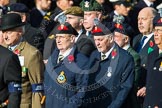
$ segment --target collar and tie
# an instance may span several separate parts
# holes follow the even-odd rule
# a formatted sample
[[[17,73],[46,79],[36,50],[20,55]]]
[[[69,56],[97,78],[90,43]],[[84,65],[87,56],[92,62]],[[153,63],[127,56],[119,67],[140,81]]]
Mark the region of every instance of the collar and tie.
[[[92,37],[92,34],[89,30],[87,34],[88,37]]]
[[[141,50],[145,40],[147,37],[148,36],[143,36],[140,42],[136,51],[139,52],[141,51],[139,50]]]
[[[58,63],[62,61],[64,58],[64,56],[63,55],[59,55],[58,59]]]
[[[12,49],[9,45],[8,49],[11,51],[12,51]]]
[[[105,60],[106,59],[106,55],[104,54],[102,55],[101,56],[101,60]]]
[[[154,8],[154,5],[152,4],[151,3],[150,7]]]

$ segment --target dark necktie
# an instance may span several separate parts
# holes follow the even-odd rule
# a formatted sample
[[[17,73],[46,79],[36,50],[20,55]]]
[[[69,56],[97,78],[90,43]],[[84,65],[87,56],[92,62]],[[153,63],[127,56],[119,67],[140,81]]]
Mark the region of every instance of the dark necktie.
[[[89,37],[92,37],[92,33],[90,32],[89,31],[87,36]]]
[[[104,53],[101,57],[101,61],[102,60],[106,59],[106,55]]]
[[[147,37],[145,36],[143,36],[140,42],[136,51],[139,52],[141,51],[139,50],[141,50],[145,40]]]
[[[152,4],[151,3],[150,7],[154,8],[154,5]]]
[[[63,60],[64,56],[63,55],[59,55],[58,59],[58,63]]]
[[[7,48],[11,51],[12,51],[12,48],[10,47]]]

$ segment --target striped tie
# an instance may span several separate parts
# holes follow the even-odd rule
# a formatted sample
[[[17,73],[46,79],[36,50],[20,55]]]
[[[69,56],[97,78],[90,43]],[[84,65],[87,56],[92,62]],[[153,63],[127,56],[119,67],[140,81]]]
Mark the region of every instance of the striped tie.
[[[101,57],[101,61],[102,60],[106,59],[106,55],[104,53]]]
[[[62,61],[64,57],[63,55],[59,55],[58,59],[58,63]]]

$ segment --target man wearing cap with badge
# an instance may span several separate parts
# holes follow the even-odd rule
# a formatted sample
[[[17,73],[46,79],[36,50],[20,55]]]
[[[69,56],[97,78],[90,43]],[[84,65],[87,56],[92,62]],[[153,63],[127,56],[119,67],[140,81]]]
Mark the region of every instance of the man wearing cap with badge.
[[[44,43],[44,38],[40,30],[31,26],[28,22],[29,18],[29,10],[27,6],[21,3],[15,3],[10,5],[9,6],[8,13],[16,13],[20,15],[23,23],[24,21],[25,23],[25,27],[24,25],[25,31],[25,33],[23,35],[24,40],[28,42],[30,44],[38,49],[39,49],[40,52],[43,53]]]
[[[133,87],[130,92],[127,98],[123,107],[124,108],[140,108],[140,104],[139,104],[137,96],[136,96],[139,85],[137,84],[139,84],[139,80],[141,72],[141,68],[140,64],[141,60],[140,57],[136,51],[135,53],[135,51],[130,45],[130,43],[131,37],[134,31],[133,30],[131,26],[127,24],[121,24],[117,23],[115,24],[114,37],[114,41],[122,48],[127,51],[131,54],[134,60],[135,66],[135,70],[134,72],[135,76],[134,80]]]
[[[1,29],[3,33],[3,37],[5,42],[5,44],[7,44],[9,50],[13,51],[14,53],[18,55],[20,63],[22,67],[22,82],[21,87],[22,85],[22,91],[20,108],[42,108],[41,100],[43,95],[43,83],[42,85],[43,79],[44,65],[41,53],[34,47],[25,41],[24,41],[22,36],[24,32],[24,28],[23,28],[25,23],[22,22],[20,15],[19,15],[15,13],[11,13],[4,15],[2,18],[2,24],[0,28]]]
[[[87,104],[87,108],[121,108],[121,107],[125,100],[133,84],[134,76],[134,62],[132,56],[127,53],[126,51],[121,48],[114,42],[113,35],[104,25],[98,22],[94,24],[97,25],[94,27],[92,31],[92,35],[94,36],[94,40],[97,48],[97,50],[92,53],[90,58],[90,62],[89,67],[90,65],[89,80],[89,85],[88,85],[86,97],[84,102],[88,103]]]
[[[83,100],[85,94],[84,89],[87,85],[88,79],[88,75],[84,69],[88,68],[87,67],[88,61],[89,59],[84,55],[78,52],[76,46],[74,45],[75,41],[75,36],[78,35],[77,31],[68,23],[67,22],[64,24],[59,24],[59,25],[55,27],[56,43],[57,47],[54,51],[50,58],[49,56],[48,62],[46,66],[44,86],[46,98],[46,108],[79,108],[82,104],[82,98]]]
[[[78,51],[84,54],[89,57],[92,51],[96,49],[95,47],[92,39],[87,37],[85,34],[85,31],[83,27],[83,16],[84,14],[81,8],[77,6],[72,6],[72,7],[67,9],[65,12],[66,18],[66,22],[70,23],[74,29],[78,32],[78,35],[76,36],[75,41]],[[51,54],[53,50],[54,50],[56,45],[54,37],[54,31],[55,33],[54,29],[51,33],[51,35],[46,39],[45,43],[44,52],[43,57],[44,55],[44,59],[48,59],[48,58]]]
[[[84,22],[83,24],[86,31],[86,35],[89,37],[92,37],[91,32],[92,28],[93,30],[94,24],[93,20],[96,18],[101,21],[102,19],[102,9],[103,9],[101,5],[95,0],[82,0],[82,3],[81,1],[80,6],[84,12]]]
[[[149,54],[147,64],[148,62],[147,70],[147,74],[146,91],[146,95],[144,101],[144,108],[162,108],[162,92],[161,94],[162,88],[162,56],[162,4],[161,4],[156,8],[159,10],[159,14],[154,18],[154,37],[155,43],[158,47],[158,48]]]
[[[124,18],[124,23],[132,24],[131,23],[131,21],[129,17],[128,16],[129,12],[131,8],[131,4],[129,2],[122,0],[118,0],[114,2],[112,2],[114,7],[114,11],[112,11],[107,19],[108,22],[113,22],[114,19],[118,16],[123,16]]]
[[[76,6],[72,6],[71,8],[67,9],[65,13],[66,17],[66,21],[70,23],[72,26],[78,33],[77,38],[76,36],[75,41],[78,51],[86,55],[86,56],[90,56],[91,52],[96,49],[92,40],[86,36],[85,31],[83,27],[83,19],[84,13],[81,8]]]

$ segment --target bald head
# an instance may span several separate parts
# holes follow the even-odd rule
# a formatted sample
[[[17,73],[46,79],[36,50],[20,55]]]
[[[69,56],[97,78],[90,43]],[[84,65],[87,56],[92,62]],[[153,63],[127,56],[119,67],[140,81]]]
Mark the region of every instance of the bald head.
[[[157,13],[157,12],[154,8],[150,7],[145,7],[147,8],[143,8],[139,13],[140,17],[143,13],[144,14],[148,15],[148,17],[155,17]]]
[[[155,9],[150,7],[145,7],[147,8],[144,8],[139,12],[138,17],[138,28],[140,32],[144,35],[147,35],[151,33],[153,29],[153,19],[156,15],[157,13]]]

